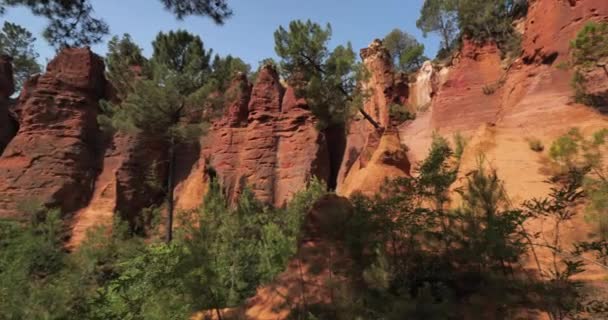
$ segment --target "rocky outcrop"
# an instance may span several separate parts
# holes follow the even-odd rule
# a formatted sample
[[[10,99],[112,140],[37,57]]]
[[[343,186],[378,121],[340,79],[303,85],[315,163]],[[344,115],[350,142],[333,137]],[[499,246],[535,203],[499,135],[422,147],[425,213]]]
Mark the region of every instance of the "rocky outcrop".
[[[0,156],[5,148],[14,135],[15,128],[14,127],[13,122],[9,114],[9,100],[14,91],[14,83],[12,67],[11,58],[7,56],[0,56]]]
[[[407,81],[402,74],[395,74],[389,53],[383,46],[381,40],[375,40],[369,47],[361,50],[361,56],[370,75],[368,80],[362,84],[364,89],[370,95],[365,99],[363,109],[383,127],[377,130],[366,120],[359,116],[351,121],[349,125],[345,152],[338,178],[337,189],[338,194],[347,196],[356,191],[369,192],[375,192],[376,188],[388,177],[409,176],[409,161],[403,157],[399,157],[399,163],[383,162],[384,154],[396,152],[402,148],[399,138],[392,127],[389,110],[392,104],[405,105],[409,94],[409,89]]]
[[[523,58],[526,63],[542,63],[549,64],[554,62],[559,57],[561,61],[568,56],[569,44],[579,30],[589,21],[598,21],[605,20],[608,15],[608,1],[600,0],[556,0],[554,1],[542,0],[531,1],[525,25],[525,36],[523,42],[524,53]]]
[[[117,193],[116,206],[116,211],[121,217],[129,222],[133,228],[144,230],[148,217],[143,216],[141,211],[146,208],[161,203],[167,188],[163,188],[167,175],[167,147],[164,141],[147,136],[141,133],[127,135],[117,139],[126,139],[126,142],[122,142],[124,159],[116,171],[116,189]]]
[[[425,158],[434,133],[438,133],[448,138],[458,133],[468,137],[483,124],[497,122],[502,103],[502,94],[504,87],[501,81],[507,72],[501,66],[500,52],[494,43],[479,45],[469,41],[465,41],[459,58],[455,65],[451,67],[444,83],[437,88],[437,93],[431,101],[429,107],[419,110],[415,121],[400,126],[400,136],[409,149],[409,156],[412,163],[417,163]]]
[[[528,147],[528,140],[532,138],[541,140],[545,146],[572,127],[578,127],[587,133],[608,125],[606,118],[592,108],[572,103],[573,92],[570,86],[571,73],[557,68],[556,64],[567,56],[569,43],[588,19],[608,20],[608,9],[604,1],[584,0],[576,1],[571,4],[567,1],[538,0],[532,2],[526,19],[523,37],[523,57],[515,61],[508,67],[501,67],[500,53],[493,44],[479,45],[465,41],[460,57],[450,69],[446,82],[438,88],[438,92],[427,112],[418,112],[416,120],[400,127],[401,140],[408,146],[410,160],[415,163],[425,158],[432,139],[432,135],[436,132],[449,139],[456,134],[463,135],[468,144],[463,157],[461,170],[464,174],[476,166],[480,154],[497,170],[514,201],[526,199],[533,196],[544,196],[548,187],[543,181],[547,179],[542,173],[542,160]],[[559,55],[554,59],[547,59],[555,53]]]
[[[248,96],[249,85],[246,78],[239,76],[235,79],[230,90],[234,100],[229,102],[227,112],[222,119],[213,124],[210,134],[204,139],[203,158],[208,160],[208,167],[216,173],[231,200],[237,199],[245,187],[251,188],[258,198],[266,203],[281,206],[297,192],[303,189],[314,175],[327,182],[329,174],[329,158],[324,134],[315,129],[316,119],[310,111],[305,100],[297,98],[293,88],[283,88],[276,72],[272,67],[266,66],[261,69],[255,85]]]
[[[438,81],[436,72],[431,61],[425,61],[416,76],[416,82],[412,84],[408,101],[411,107],[414,111],[428,107],[437,91]]]
[[[98,111],[98,101],[105,91],[104,65],[102,59],[87,49],[65,49],[53,60],[48,64],[47,72],[28,81],[19,98],[20,126],[17,134],[5,149],[0,159],[0,216],[17,216],[16,208],[19,204],[29,201],[39,201],[48,206],[59,207],[65,213],[71,213],[85,205],[90,198],[99,168],[98,129],[96,118]]]
[[[102,227],[111,230],[114,220],[114,215],[118,207],[118,194],[117,190],[118,186],[117,174],[119,169],[125,164],[125,152],[131,142],[129,135],[117,134],[112,140],[107,143],[101,171],[95,182],[94,190],[91,198],[86,207],[79,210],[74,214],[71,220],[71,236],[67,248],[76,248],[86,239],[87,233],[90,229],[98,228]]]

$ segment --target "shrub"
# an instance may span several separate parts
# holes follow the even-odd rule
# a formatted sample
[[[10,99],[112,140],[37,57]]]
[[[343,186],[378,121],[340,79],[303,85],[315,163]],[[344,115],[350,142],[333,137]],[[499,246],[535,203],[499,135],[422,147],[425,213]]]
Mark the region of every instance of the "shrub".
[[[392,104],[389,108],[389,114],[390,118],[400,123],[411,120],[415,120],[416,119],[416,115],[408,110],[406,106],[401,105],[397,104]]]
[[[528,140],[528,143],[531,150],[536,152],[540,152],[544,151],[544,146],[540,140],[535,138]]]
[[[571,51],[570,60],[566,65],[571,68],[574,68],[574,74],[571,81],[571,85],[574,91],[574,98],[576,102],[595,107],[606,104],[606,97],[599,95],[590,94],[587,89],[587,79],[585,74],[598,68],[602,69],[608,78],[608,22],[589,22],[581,30],[570,44]]]
[[[455,133],[453,138],[454,148],[454,156],[459,160],[461,159],[467,144],[467,141],[463,135],[459,132]]]

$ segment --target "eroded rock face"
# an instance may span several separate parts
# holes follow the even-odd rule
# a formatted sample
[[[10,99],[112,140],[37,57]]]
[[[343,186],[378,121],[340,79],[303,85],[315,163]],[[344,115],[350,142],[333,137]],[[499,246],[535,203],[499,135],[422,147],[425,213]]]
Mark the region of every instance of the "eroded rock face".
[[[437,75],[431,61],[425,61],[418,73],[416,77],[416,82],[412,84],[409,98],[409,102],[411,106],[415,111],[429,106],[437,90]]]
[[[524,50],[523,59],[528,63],[535,62],[549,64],[554,62],[558,58],[562,60],[566,58],[568,54],[570,40],[574,38],[576,34],[588,21],[600,21],[604,19],[608,16],[608,1],[602,0],[557,0],[553,1],[543,0],[531,1],[525,25],[525,35],[523,41],[523,46]]]
[[[14,91],[14,83],[11,59],[7,56],[0,56],[0,156],[4,149],[13,136],[15,129],[9,114],[9,100]]]
[[[16,207],[21,203],[35,200],[49,206],[58,207],[65,213],[70,213],[85,205],[90,198],[99,167],[100,160],[97,139],[99,135],[97,123],[98,101],[102,96],[105,88],[104,67],[103,60],[87,49],[65,49],[47,66],[47,72],[28,81],[18,101],[20,127],[18,133],[6,148],[0,160],[0,216],[17,216]]]
[[[416,120],[400,127],[400,138],[409,148],[408,156],[413,163],[423,160],[427,155],[433,133],[437,132],[450,140],[454,134],[461,134],[468,143],[462,159],[461,170],[462,175],[476,168],[480,156],[497,171],[514,203],[533,197],[544,197],[549,187],[544,181],[548,178],[543,174],[542,156],[530,150],[528,139],[539,139],[547,147],[558,137],[573,127],[579,127],[586,135],[608,125],[607,117],[592,108],[573,103],[573,92],[570,86],[571,73],[557,68],[556,64],[567,57],[569,42],[588,20],[604,20],[608,18],[608,2],[591,0],[569,1],[538,0],[531,3],[523,34],[524,56],[507,67],[501,67],[500,52],[492,44],[480,45],[465,42],[460,58],[449,71],[447,81],[438,88],[438,93],[427,112],[419,112]]]
[[[258,198],[264,202],[278,206],[285,204],[296,192],[303,190],[312,177],[316,176],[327,181],[329,173],[329,158],[324,134],[315,129],[316,119],[308,108],[305,100],[297,98],[292,88],[283,89],[275,70],[269,66],[264,66],[261,71],[248,99],[246,93],[249,86],[245,77],[237,77],[229,91],[239,88],[234,100],[228,104],[227,112],[223,118],[215,123],[206,141],[202,154],[204,159],[208,159],[208,164],[215,172],[232,200],[237,199],[245,187],[251,188]],[[245,110],[245,104],[248,100],[248,104]]]
[[[382,128],[377,129],[362,117],[358,116],[349,125],[344,156],[338,177],[337,190],[339,194],[347,196],[356,191],[373,192],[386,177],[395,177],[409,175],[409,163],[406,158],[399,159],[403,163],[395,164],[383,163],[380,159],[382,153],[402,148],[399,139],[392,127],[389,110],[392,104],[406,105],[409,93],[409,87],[406,79],[400,74],[395,74],[389,53],[383,46],[381,40],[375,40],[369,47],[361,50],[361,57],[370,74],[368,81],[362,85],[371,95],[364,101],[364,109]]]
[[[126,143],[121,143],[125,149],[123,152],[125,158],[116,172],[116,189],[117,193],[116,206],[116,212],[120,214],[123,218],[130,222],[132,227],[145,227],[142,223],[146,219],[141,214],[142,209],[158,204],[163,200],[163,196],[165,191],[163,187],[166,180],[167,172],[167,162],[166,153],[167,147],[164,141],[140,134],[130,134],[118,139],[127,139]]]

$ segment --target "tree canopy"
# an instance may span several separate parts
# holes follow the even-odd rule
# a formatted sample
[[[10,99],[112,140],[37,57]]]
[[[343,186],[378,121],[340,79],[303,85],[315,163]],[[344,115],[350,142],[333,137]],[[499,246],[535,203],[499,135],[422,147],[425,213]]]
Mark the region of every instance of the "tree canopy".
[[[12,58],[13,70],[16,91],[20,91],[24,83],[32,75],[41,71],[41,67],[37,62],[38,54],[35,50],[34,45],[35,39],[29,31],[18,25],[5,21],[0,33],[0,54],[7,55]]]
[[[520,50],[519,45],[520,39],[513,27],[513,21],[526,14],[528,6],[527,0],[425,0],[417,25],[423,32],[425,36],[429,33],[437,33],[442,41],[442,50],[439,55],[454,48],[455,41],[463,37],[479,42],[492,41],[496,42],[503,52],[518,55]]]
[[[429,33],[437,33],[441,39],[442,49],[449,50],[452,46],[454,41],[458,35],[458,27],[457,2],[454,0],[425,0],[419,18],[416,23],[418,28],[422,30],[425,36]]]
[[[90,0],[1,0],[0,5],[0,15],[4,13],[8,7],[23,6],[28,7],[34,15],[41,16],[50,21],[43,33],[46,40],[55,48],[84,46],[99,43],[109,32],[109,27],[104,20],[93,15],[94,9]],[[192,15],[199,16],[208,16],[216,23],[221,24],[232,15],[232,10],[228,7],[227,0],[160,0],[164,7],[179,19]]]
[[[397,69],[406,72],[413,72],[420,68],[425,59],[424,52],[425,47],[417,41],[415,37],[406,32],[399,29],[395,29],[386,35],[383,41],[383,45],[388,49],[391,55],[393,62]]]
[[[166,193],[169,216],[167,232],[167,241],[171,240],[173,205],[175,150],[178,145],[194,141],[202,132],[204,110],[216,106],[210,100],[210,94],[217,90],[217,83],[210,81],[212,70],[209,64],[212,50],[206,50],[200,37],[181,30],[166,33],[160,32],[152,43],[153,54],[149,62],[141,56],[141,49],[132,42],[127,34],[122,39],[114,38],[109,44],[108,64],[109,78],[117,88],[119,99],[118,105],[104,103],[104,113],[99,120],[105,126],[127,131],[140,132],[148,137],[162,142],[167,146],[166,155],[167,180],[160,184]]]
[[[378,129],[379,124],[362,109],[362,95],[361,88],[357,86],[357,80],[363,80],[366,75],[365,68],[361,63],[357,63],[355,54],[350,43],[338,46],[331,51],[327,46],[332,34],[332,30],[329,24],[324,27],[309,20],[305,21],[296,20],[290,23],[287,30],[281,26],[275,33],[275,51],[281,59],[280,68],[284,78],[295,87],[300,95],[306,97],[312,111],[319,119],[321,128],[344,124],[350,116],[352,110],[359,110],[368,121]]]

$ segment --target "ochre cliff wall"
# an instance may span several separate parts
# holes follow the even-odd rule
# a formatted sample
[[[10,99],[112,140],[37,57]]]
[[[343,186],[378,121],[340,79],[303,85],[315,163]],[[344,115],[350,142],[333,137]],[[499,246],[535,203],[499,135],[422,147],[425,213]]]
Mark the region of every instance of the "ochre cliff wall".
[[[250,187],[260,200],[280,207],[297,192],[303,189],[314,175],[327,182],[329,175],[329,158],[325,136],[315,128],[316,120],[308,108],[305,100],[297,98],[293,88],[283,88],[276,72],[271,66],[265,66],[261,70],[249,97],[247,93],[249,86],[245,77],[237,77],[230,91],[235,92],[235,101],[229,103],[225,116],[214,124],[208,136],[204,138],[202,157],[208,161],[208,166],[215,171],[231,199],[235,200],[245,187]]]
[[[29,201],[39,201],[47,205],[60,207],[65,212],[71,212],[87,204],[93,189],[97,173],[99,169],[98,130],[97,122],[98,102],[104,92],[105,82],[103,60],[88,49],[64,49],[55,59],[50,62],[45,73],[30,80],[22,91],[18,103],[20,127],[18,132],[5,149],[0,160],[0,216],[15,216],[17,206],[21,203]]]
[[[344,155],[337,182],[337,194],[348,196],[354,192],[375,193],[385,181],[387,177],[392,178],[409,175],[409,162],[405,155],[405,150],[393,126],[389,111],[390,106],[394,104],[404,105],[407,99],[409,91],[406,78],[401,74],[395,72],[388,52],[382,45],[381,40],[374,40],[369,47],[361,50],[361,57],[369,73],[369,77],[366,82],[362,84],[365,91],[369,96],[364,102],[363,109],[382,127],[377,129],[359,114],[349,124]]]
[[[449,138],[459,132],[469,142],[462,158],[461,177],[476,166],[480,153],[498,172],[514,202],[545,194],[548,188],[544,182],[542,155],[529,150],[528,139],[539,139],[546,145],[575,125],[585,133],[608,126],[606,116],[591,108],[573,103],[569,81],[571,74],[555,67],[568,56],[568,43],[588,20],[608,20],[608,2],[601,0],[532,0],[529,13],[523,24],[523,56],[509,66],[505,65],[496,46],[491,43],[480,45],[466,41],[453,66],[439,70],[427,63],[418,75],[418,81],[409,87],[404,76],[394,72],[390,57],[378,40],[360,53],[371,77],[362,85],[371,94],[362,108],[383,127],[378,130],[358,114],[345,131],[318,132],[317,122],[304,100],[297,97],[292,87],[283,88],[275,69],[267,66],[261,69],[255,85],[251,85],[244,75],[238,75],[225,95],[227,102],[224,115],[212,124],[208,134],[197,144],[178,150],[176,198],[178,209],[193,209],[201,205],[212,172],[222,183],[231,200],[235,200],[247,185],[263,201],[278,206],[283,205],[314,176],[329,182],[343,196],[358,191],[370,194],[378,191],[385,179],[409,175],[417,162],[425,158],[434,132]],[[14,109],[18,114],[19,130],[15,137],[9,133],[8,98],[12,93],[12,79],[6,59],[0,59],[0,148],[10,140],[0,157],[0,216],[15,216],[17,206],[24,201],[38,200],[50,206],[58,206],[68,215],[76,214],[73,223],[75,234],[102,220],[108,222],[116,212],[135,221],[140,210],[162,200],[162,192],[149,187],[146,180],[151,175],[162,180],[166,175],[163,169],[165,154],[163,144],[141,136],[118,134],[111,139],[102,137],[96,120],[99,98],[108,98],[103,62],[87,49],[66,49],[50,63],[47,72],[29,80]],[[392,104],[407,105],[418,114],[416,119],[398,125],[392,120],[389,111]],[[492,94],[483,91],[494,86]]]

